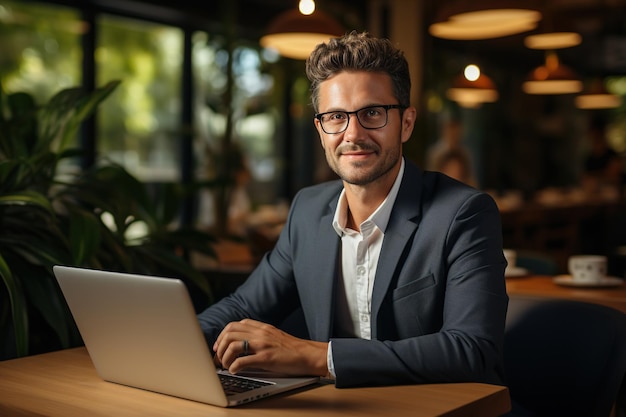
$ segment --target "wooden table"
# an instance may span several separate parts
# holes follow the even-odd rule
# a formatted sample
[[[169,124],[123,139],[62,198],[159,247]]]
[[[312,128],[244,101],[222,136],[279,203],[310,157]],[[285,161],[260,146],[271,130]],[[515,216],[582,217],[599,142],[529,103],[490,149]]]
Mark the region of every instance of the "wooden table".
[[[408,416],[472,416],[495,417],[510,411],[510,401],[507,387],[476,383],[434,384],[373,388],[337,389],[332,385],[325,385],[265,399],[238,407],[226,409],[106,382],[99,378],[85,349],[77,348],[0,362],[0,417],[45,416],[71,417],[76,416],[156,417],[163,416],[252,416],[257,417],[306,416],[372,416],[389,415]]]
[[[605,305],[619,310],[626,313],[626,284],[615,287],[572,287],[555,284],[552,277],[548,276],[529,276],[525,277],[506,278],[506,285],[509,296],[526,296],[552,298],[563,298]]]

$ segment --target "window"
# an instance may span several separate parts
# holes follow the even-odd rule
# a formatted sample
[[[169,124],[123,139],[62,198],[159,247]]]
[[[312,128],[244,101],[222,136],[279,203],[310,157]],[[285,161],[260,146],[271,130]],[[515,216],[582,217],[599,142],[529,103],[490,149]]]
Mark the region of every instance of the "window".
[[[0,0],[0,77],[5,93],[26,92],[32,95],[37,103],[42,104],[63,88],[73,87],[80,84],[82,52],[80,38],[85,28],[77,11],[68,8],[38,3],[26,3]]]
[[[247,174],[242,176],[241,189],[247,193],[249,210],[265,204],[275,204],[280,197],[285,197],[286,143],[284,136],[293,134],[300,142],[303,135],[291,133],[297,126],[286,126],[284,103],[291,77],[286,75],[289,70],[275,63],[278,58],[260,50],[256,43],[248,45],[246,39],[237,39],[232,59],[232,80],[228,74],[228,57],[225,40],[219,34],[196,30],[191,39],[191,62],[184,62],[186,37],[184,23],[161,16],[144,18],[141,6],[121,10],[95,5],[95,13],[88,13],[89,22],[84,21],[80,1],[67,7],[45,2],[23,2],[12,0],[0,0],[0,79],[5,92],[27,91],[41,104],[62,89],[84,84],[101,86],[113,80],[121,80],[121,85],[99,106],[93,137],[84,137],[86,146],[95,143],[96,163],[117,162],[139,179],[148,183],[179,182],[193,169],[192,178],[199,181],[213,181],[219,163],[225,161],[222,147],[226,136],[245,162]],[[193,104],[183,106],[183,69],[191,67],[193,80]],[[193,143],[193,167],[185,166],[183,141],[188,139],[190,129]],[[206,217],[200,223],[211,223],[212,202],[202,198],[205,206],[194,211]],[[94,34],[94,51],[81,42],[84,34]],[[184,113],[191,108],[192,127],[183,126]],[[93,55],[94,65],[89,65]]]
[[[257,49],[239,45],[233,52],[232,79],[229,85],[228,64],[228,53],[219,37],[213,38],[206,32],[195,32],[193,39],[193,76],[195,88],[194,93],[194,148],[196,157],[197,179],[204,181],[218,180],[225,171],[235,180],[234,210],[244,215],[255,205],[275,202],[276,195],[275,184],[277,180],[281,156],[277,154],[276,135],[277,114],[272,102],[273,76],[261,71],[263,63]],[[210,189],[202,192],[199,213],[199,222],[210,227],[215,221],[215,195]],[[256,195],[251,194],[251,190],[258,190]]]
[[[183,35],[182,30],[173,27],[109,15],[102,15],[98,21],[97,44],[95,57],[96,63],[97,86],[115,79],[122,81],[117,90],[101,105],[98,122],[97,147],[100,156],[121,164],[130,172],[141,180],[153,182],[177,181],[180,173],[179,145],[181,112],[181,90]]]

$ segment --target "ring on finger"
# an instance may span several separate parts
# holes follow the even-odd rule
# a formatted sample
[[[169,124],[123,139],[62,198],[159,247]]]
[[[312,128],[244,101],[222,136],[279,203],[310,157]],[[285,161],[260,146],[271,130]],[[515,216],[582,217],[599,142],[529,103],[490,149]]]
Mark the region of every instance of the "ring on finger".
[[[243,351],[242,355],[244,356],[248,356],[249,352],[249,343],[247,339],[245,339],[242,341]]]

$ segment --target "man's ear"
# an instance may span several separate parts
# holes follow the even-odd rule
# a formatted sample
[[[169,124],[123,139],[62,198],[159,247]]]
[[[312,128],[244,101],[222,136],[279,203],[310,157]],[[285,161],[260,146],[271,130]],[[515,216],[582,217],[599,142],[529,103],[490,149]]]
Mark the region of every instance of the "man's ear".
[[[417,111],[415,107],[412,106],[405,109],[403,113],[402,120],[402,125],[401,136],[402,144],[409,140],[412,134],[414,127],[417,115]]]
[[[316,130],[317,130],[321,146],[325,151],[325,145],[323,139],[323,135],[324,133],[321,127],[321,124],[319,120],[318,119],[314,119],[314,123]]]

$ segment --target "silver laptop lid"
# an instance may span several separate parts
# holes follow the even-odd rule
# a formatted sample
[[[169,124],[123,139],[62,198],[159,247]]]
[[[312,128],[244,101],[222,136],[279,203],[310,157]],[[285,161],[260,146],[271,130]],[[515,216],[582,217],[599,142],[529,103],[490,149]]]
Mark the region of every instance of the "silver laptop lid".
[[[54,273],[74,318],[97,372],[104,380],[224,407],[239,404],[315,382],[318,378],[283,378],[272,380],[274,384],[255,392],[226,396],[219,380],[209,348],[197,320],[196,314],[184,283],[177,279],[154,277],[60,266],[54,266]]]

